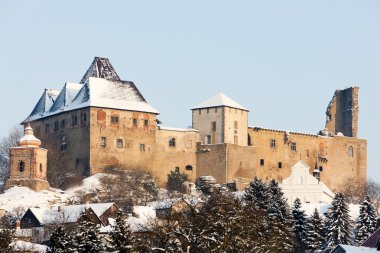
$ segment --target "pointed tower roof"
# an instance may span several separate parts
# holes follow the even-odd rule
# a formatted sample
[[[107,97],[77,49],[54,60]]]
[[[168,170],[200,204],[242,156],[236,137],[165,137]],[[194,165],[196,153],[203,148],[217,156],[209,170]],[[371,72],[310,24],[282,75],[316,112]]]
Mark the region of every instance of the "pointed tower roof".
[[[79,83],[83,84],[87,81],[89,77],[95,77],[102,78],[113,81],[120,81],[120,78],[113,67],[108,58],[95,57],[92,63]]]
[[[215,107],[219,107],[223,106],[228,107],[249,111],[249,110],[242,106],[238,103],[222,93],[219,93],[213,97],[201,103],[197,106],[192,109],[192,110],[196,109],[207,108]]]
[[[31,114],[29,115],[43,114],[49,111],[55,101],[59,95],[60,93],[60,91],[51,89],[45,89],[41,97],[34,108]]]
[[[24,136],[20,138],[20,139],[18,142],[19,146],[24,147],[38,147],[41,145],[41,141],[34,136],[33,130],[28,123],[25,128],[24,131]]]

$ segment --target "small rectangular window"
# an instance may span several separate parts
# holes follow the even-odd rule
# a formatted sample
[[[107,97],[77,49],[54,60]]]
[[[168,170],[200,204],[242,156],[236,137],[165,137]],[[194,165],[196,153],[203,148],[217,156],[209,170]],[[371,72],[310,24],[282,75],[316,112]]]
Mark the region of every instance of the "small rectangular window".
[[[211,144],[211,135],[208,135],[206,136],[207,144]]]
[[[169,142],[167,143],[169,143],[169,147],[175,147],[176,145],[176,139],[174,138],[169,138]]]
[[[192,140],[188,140],[186,143],[186,147],[188,148],[192,148]]]
[[[238,129],[238,121],[234,121],[234,129]]]
[[[278,168],[280,168],[281,170],[282,166],[282,162],[279,162],[278,164]]]
[[[215,113],[217,113],[218,109],[216,107],[215,109]]]
[[[291,142],[291,150],[293,151],[297,151],[297,144],[293,142],[292,144]]]
[[[62,136],[61,139],[61,151],[65,151],[67,149],[66,136]]]
[[[238,145],[238,136],[235,135],[234,138],[234,144],[237,145]]]
[[[146,128],[149,124],[149,123],[148,119],[145,119],[144,121],[144,125]]]
[[[124,144],[123,139],[117,139],[116,142],[116,147],[119,148],[123,148],[124,146]]]
[[[39,133],[40,133],[41,129],[41,127],[39,125],[36,129],[36,132]]]
[[[264,166],[264,159],[260,159],[260,166]]]
[[[61,127],[62,129],[65,128],[65,120],[62,120],[61,123]]]
[[[106,137],[101,137],[101,141],[100,144],[102,147],[106,147]]]
[[[135,118],[133,118],[133,126],[137,126],[138,124],[138,120]]]
[[[199,109],[199,114],[201,114],[201,109]]]
[[[140,144],[140,151],[145,151],[145,144]]]
[[[48,124],[46,124],[45,127],[45,133],[49,133],[50,129],[50,125]]]
[[[209,108],[207,108],[207,113],[209,113]]]
[[[114,124],[118,124],[119,120],[119,117],[117,116],[111,116],[111,123]]]
[[[57,121],[55,122],[54,123],[54,131],[57,131],[59,128],[59,122]]]
[[[211,124],[211,130],[214,132],[216,132],[216,121],[212,121]]]
[[[77,116],[72,116],[72,123],[73,127],[75,125],[77,125]]]
[[[272,148],[276,148],[276,140],[275,139],[271,139],[270,142],[270,147]]]

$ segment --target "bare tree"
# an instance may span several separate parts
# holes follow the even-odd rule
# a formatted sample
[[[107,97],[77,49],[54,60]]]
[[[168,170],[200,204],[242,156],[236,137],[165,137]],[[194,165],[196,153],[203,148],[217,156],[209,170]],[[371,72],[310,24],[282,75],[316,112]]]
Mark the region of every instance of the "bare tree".
[[[14,126],[9,132],[7,136],[3,137],[0,141],[0,182],[5,182],[5,180],[9,177],[9,173],[10,155],[9,148],[17,146],[19,139],[22,137],[23,133],[23,128],[20,126]]]

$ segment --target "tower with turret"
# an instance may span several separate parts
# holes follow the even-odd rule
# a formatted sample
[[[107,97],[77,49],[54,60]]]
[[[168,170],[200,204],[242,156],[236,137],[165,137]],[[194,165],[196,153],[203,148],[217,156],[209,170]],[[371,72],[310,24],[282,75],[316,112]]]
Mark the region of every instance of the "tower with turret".
[[[50,188],[47,178],[47,149],[41,148],[41,141],[34,136],[33,130],[28,123],[24,130],[24,136],[20,138],[17,147],[10,147],[10,176],[6,183],[7,188],[14,186],[25,186],[37,191],[45,190]]]

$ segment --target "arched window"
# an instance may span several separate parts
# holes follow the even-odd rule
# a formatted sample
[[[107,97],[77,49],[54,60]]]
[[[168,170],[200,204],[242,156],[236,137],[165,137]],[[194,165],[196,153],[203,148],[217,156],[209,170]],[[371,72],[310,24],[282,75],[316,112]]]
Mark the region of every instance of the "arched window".
[[[351,157],[355,156],[354,155],[354,151],[352,146],[350,146],[348,150],[348,155]]]
[[[19,170],[20,172],[24,172],[25,168],[25,164],[22,160],[20,163],[19,161]]]
[[[186,168],[186,170],[188,170],[192,171],[193,170],[193,166],[189,165],[187,165]]]
[[[43,166],[41,162],[39,168],[40,172],[44,171],[43,170]]]

